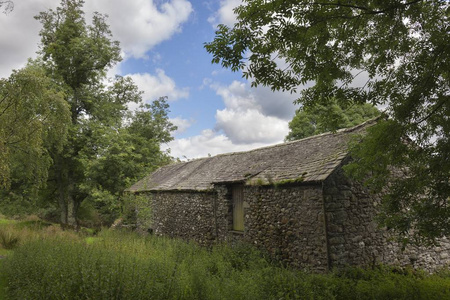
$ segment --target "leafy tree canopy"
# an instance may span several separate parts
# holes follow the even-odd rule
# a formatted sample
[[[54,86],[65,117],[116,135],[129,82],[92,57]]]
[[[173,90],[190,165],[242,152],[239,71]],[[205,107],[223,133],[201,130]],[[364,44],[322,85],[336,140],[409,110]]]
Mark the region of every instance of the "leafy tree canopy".
[[[48,168],[51,163],[50,151],[57,153],[61,151],[66,139],[70,115],[69,108],[64,99],[64,93],[51,79],[47,77],[45,71],[39,63],[30,61],[27,67],[21,70],[13,72],[9,78],[0,80],[0,187],[5,188],[11,187],[11,183],[15,185],[27,185],[34,188],[42,186],[46,181]]]
[[[367,103],[354,105],[346,109],[344,109],[334,102],[333,104],[326,106],[318,105],[305,109],[303,107],[297,110],[295,115],[289,125],[290,130],[285,139],[287,141],[292,141],[327,132],[334,131],[338,129],[352,127],[374,118],[380,115],[379,110],[370,104]]]
[[[148,104],[143,104],[142,94],[130,78],[117,76],[111,80],[106,78],[107,70],[121,60],[119,44],[113,40],[104,15],[95,13],[89,24],[85,20],[82,0],[62,0],[59,8],[40,13],[36,18],[42,23],[39,68],[32,66],[14,73],[9,80],[0,81],[0,94],[0,148],[7,150],[0,152],[0,181],[4,186],[8,175],[15,173],[18,183],[24,182],[20,166],[36,161],[43,166],[39,169],[48,177],[46,188],[40,190],[40,196],[58,204],[61,223],[77,227],[78,212],[83,202],[98,210],[105,217],[103,221],[109,222],[120,213],[121,196],[124,189],[143,174],[171,161],[168,153],[161,151],[160,144],[172,140],[170,132],[177,128],[168,121],[168,105],[165,97]],[[37,152],[32,156],[10,155],[12,147],[17,147],[21,141],[26,141],[22,148]],[[23,184],[11,185],[15,199],[35,196],[27,193]],[[137,103],[141,107],[134,113],[128,109],[130,103]],[[18,171],[12,173],[11,166]]]
[[[298,102],[306,108],[317,105],[330,106],[335,101],[344,108],[354,103],[368,103],[385,107],[386,120],[373,127],[365,142],[357,146],[354,153],[356,163],[348,169],[361,177],[370,172],[372,187],[378,190],[389,185],[389,192],[385,199],[382,223],[397,230],[406,240],[431,241],[443,235],[450,235],[450,207],[448,202],[450,195],[450,119],[450,95],[449,91],[450,71],[449,23],[450,3],[444,0],[405,0],[367,1],[345,0],[336,1],[304,0],[283,1],[244,0],[242,5],[235,9],[238,22],[231,28],[219,24],[215,39],[204,47],[213,55],[213,62],[236,71],[241,69],[245,77],[253,80],[253,85],[266,85],[275,90],[285,90],[296,92],[300,86],[311,83],[311,87],[300,90]],[[407,170],[407,176],[391,178],[392,170]]]
[[[84,162],[86,176],[90,179],[82,182],[81,188],[86,195],[86,200],[94,205],[99,211],[103,215],[111,222],[121,214],[123,206],[123,191],[136,181],[155,169],[159,166],[169,163],[171,159],[168,155],[160,150],[160,144],[171,141],[170,132],[177,128],[168,120],[168,105],[165,98],[163,97],[150,104],[141,104],[137,111],[128,113],[123,125],[119,129],[103,126],[99,126],[95,132],[97,144],[101,150],[95,153],[102,153],[94,160],[90,159],[90,148],[84,149],[82,155],[87,158]]]

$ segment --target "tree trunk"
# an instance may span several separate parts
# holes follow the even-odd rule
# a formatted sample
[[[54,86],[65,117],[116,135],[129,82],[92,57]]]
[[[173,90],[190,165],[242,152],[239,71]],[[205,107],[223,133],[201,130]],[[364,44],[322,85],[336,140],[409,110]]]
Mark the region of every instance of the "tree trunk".
[[[55,159],[56,163],[56,181],[58,189],[58,193],[60,213],[60,219],[61,225],[70,227],[75,228],[77,227],[77,213],[78,207],[74,198],[74,189],[75,185],[70,175],[68,170],[69,166],[65,163],[63,158],[59,157]]]
[[[74,184],[71,179],[70,177],[69,179],[67,200],[67,225],[73,228],[77,228],[77,209],[78,207],[74,198]]]
[[[59,199],[58,199],[60,211],[60,223],[63,224],[67,224],[67,207],[64,195],[61,195],[61,191],[59,194]],[[59,189],[60,189],[59,185],[58,188]]]

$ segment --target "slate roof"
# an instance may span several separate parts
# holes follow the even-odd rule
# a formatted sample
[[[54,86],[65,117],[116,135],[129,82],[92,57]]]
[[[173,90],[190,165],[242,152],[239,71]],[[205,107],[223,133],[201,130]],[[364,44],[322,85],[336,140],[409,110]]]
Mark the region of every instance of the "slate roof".
[[[364,133],[366,128],[374,124],[376,120],[371,120],[352,128],[338,130],[334,133],[326,133],[291,142],[285,143],[244,152],[236,152],[171,164],[160,168],[126,190],[132,192],[182,190],[200,191],[212,189],[214,184],[238,182],[265,184],[274,183],[282,181],[300,179],[304,183],[320,182],[326,179],[348,154],[347,148],[351,135]]]

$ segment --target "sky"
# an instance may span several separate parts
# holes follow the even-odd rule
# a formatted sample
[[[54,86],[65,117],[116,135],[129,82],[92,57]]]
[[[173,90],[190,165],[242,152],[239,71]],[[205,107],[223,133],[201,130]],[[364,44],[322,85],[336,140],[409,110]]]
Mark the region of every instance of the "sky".
[[[288,123],[292,118],[297,107],[292,102],[299,96],[285,92],[273,92],[267,87],[250,88],[250,82],[242,78],[242,74],[211,63],[212,57],[204,48],[204,43],[212,41],[218,24],[232,25],[235,20],[233,8],[240,4],[240,0],[93,0],[85,0],[84,9],[88,21],[94,11],[108,15],[107,22],[110,26],[114,40],[119,40],[122,51],[123,61],[109,71],[109,75],[130,76],[143,92],[143,101],[150,102],[163,96],[167,96],[170,107],[170,119],[179,129],[173,133],[174,140],[167,144],[162,145],[162,149],[169,149],[172,156],[182,159],[191,159],[224,153],[248,150],[260,147],[281,143],[288,132]],[[14,0],[14,10],[6,14],[0,12],[0,78],[8,77],[14,69],[22,68],[29,58],[35,57],[38,50],[40,23],[32,18],[40,12],[55,9],[61,0]]]

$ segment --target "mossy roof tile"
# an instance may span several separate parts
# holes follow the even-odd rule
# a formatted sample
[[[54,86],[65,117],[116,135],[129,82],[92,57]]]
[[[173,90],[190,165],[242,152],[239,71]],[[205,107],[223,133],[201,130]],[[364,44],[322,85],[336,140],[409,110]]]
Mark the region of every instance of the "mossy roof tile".
[[[301,178],[301,182],[319,182],[326,179],[348,154],[348,143],[353,135],[364,133],[366,128],[376,121],[369,121],[355,127],[341,130],[334,133],[327,133],[310,137],[304,139],[243,152],[230,153],[183,162],[174,163],[160,168],[126,190],[133,192],[175,190],[191,190],[196,191],[211,190],[214,184],[237,182],[257,182],[265,184],[274,183],[285,180],[293,180]]]

